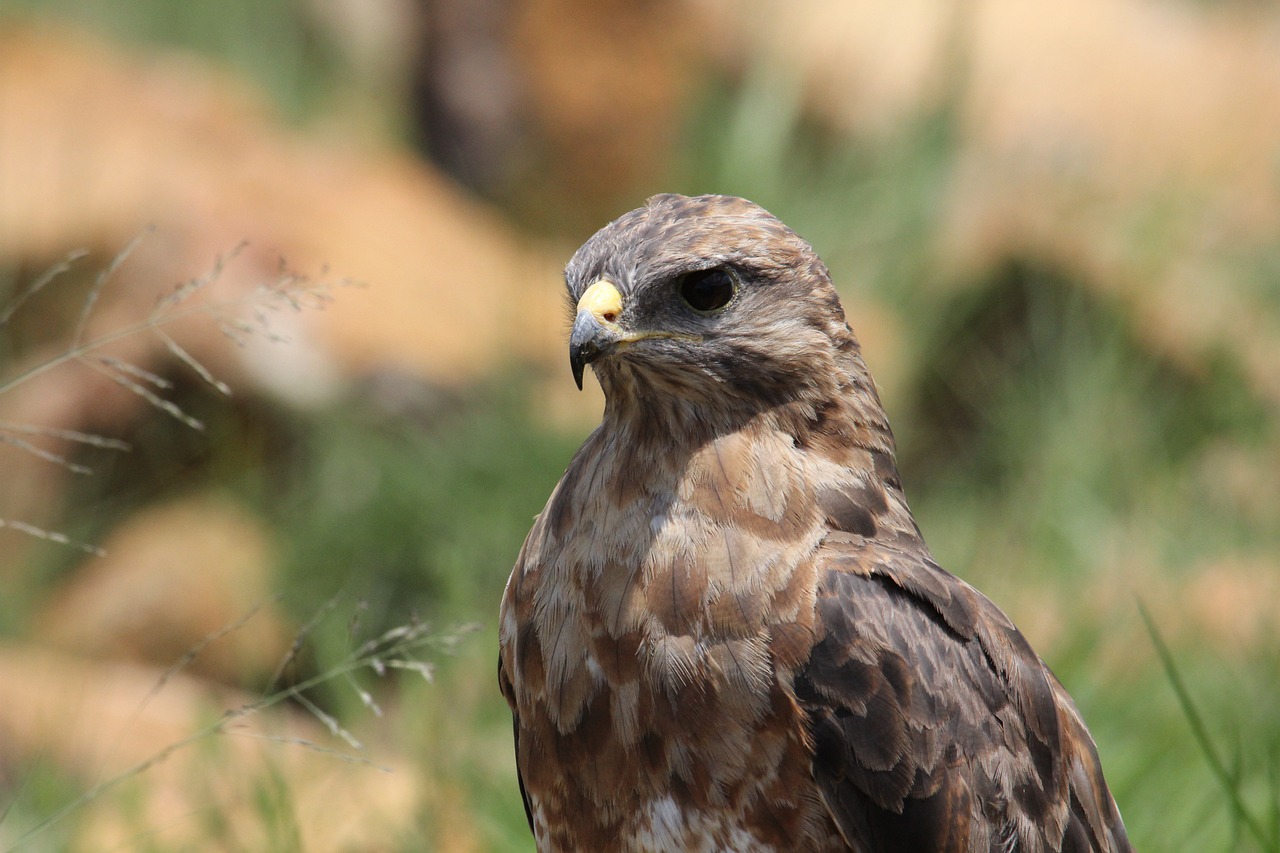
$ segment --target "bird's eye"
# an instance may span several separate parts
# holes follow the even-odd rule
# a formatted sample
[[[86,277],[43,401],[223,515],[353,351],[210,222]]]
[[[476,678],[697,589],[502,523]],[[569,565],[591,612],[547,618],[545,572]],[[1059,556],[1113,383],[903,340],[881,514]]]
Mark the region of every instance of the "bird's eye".
[[[700,312],[712,312],[725,307],[734,297],[736,290],[735,278],[724,267],[689,272],[678,280],[678,287],[681,298],[693,309]]]

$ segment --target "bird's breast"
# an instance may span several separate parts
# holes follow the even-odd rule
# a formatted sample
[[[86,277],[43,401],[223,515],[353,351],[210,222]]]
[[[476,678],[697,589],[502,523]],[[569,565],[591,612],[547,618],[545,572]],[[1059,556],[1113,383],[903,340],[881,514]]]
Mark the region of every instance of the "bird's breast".
[[[817,578],[813,558],[822,534],[814,499],[801,485],[789,443],[762,448],[740,436],[727,436],[685,460],[677,476],[661,467],[646,473],[646,489],[622,488],[612,481],[625,473],[596,462],[570,468],[529,538],[504,600],[503,653],[520,729],[518,760],[544,849],[821,850],[830,831],[810,775],[810,756],[803,716],[791,691],[791,674],[812,647]]]

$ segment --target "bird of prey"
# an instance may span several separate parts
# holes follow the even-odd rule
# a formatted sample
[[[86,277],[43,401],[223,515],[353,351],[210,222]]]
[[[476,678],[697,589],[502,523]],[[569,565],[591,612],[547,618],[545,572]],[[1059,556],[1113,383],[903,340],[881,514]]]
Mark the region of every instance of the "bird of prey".
[[[572,460],[524,543],[501,604],[499,681],[512,711],[522,795],[538,851],[859,851],[1001,851],[1129,851],[1125,829],[1103,777],[1094,743],[1068,694],[1005,614],[974,588],[942,569],[931,556],[904,498],[887,418],[826,268],[806,241],[756,204],[734,197],[660,195],[601,229],[573,256],[564,273],[573,314],[569,359],[578,385],[589,363],[605,392],[603,419]]]

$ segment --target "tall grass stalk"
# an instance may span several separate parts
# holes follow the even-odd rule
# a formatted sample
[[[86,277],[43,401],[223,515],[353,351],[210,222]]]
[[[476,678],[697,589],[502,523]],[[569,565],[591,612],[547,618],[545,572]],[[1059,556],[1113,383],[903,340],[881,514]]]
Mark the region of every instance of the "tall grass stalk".
[[[1265,853],[1280,853],[1280,821],[1277,817],[1277,810],[1280,806],[1280,780],[1274,755],[1268,757],[1269,765],[1268,779],[1271,797],[1270,832],[1264,829],[1262,822],[1253,814],[1244,800],[1241,788],[1243,773],[1243,756],[1237,754],[1230,768],[1214,743],[1204,719],[1193,699],[1169,647],[1164,640],[1146,606],[1139,601],[1138,608],[1168,681],[1173,690],[1182,713],[1186,719],[1199,748],[1226,797],[1233,821],[1233,834],[1238,837],[1242,829]]]
[[[205,274],[180,283],[159,297],[146,317],[90,335],[90,323],[99,300],[128,258],[148,234],[144,232],[130,242],[99,272],[82,303],[68,346],[55,355],[19,369],[10,377],[0,376],[0,397],[41,376],[69,364],[78,363],[96,371],[165,414],[195,430],[204,430],[204,424],[165,396],[174,384],[151,369],[102,353],[115,342],[150,334],[166,352],[218,393],[228,397],[233,392],[167,331],[174,323],[193,317],[207,317],[237,346],[254,334],[279,343],[286,340],[271,328],[271,314],[281,311],[324,307],[330,300],[330,283],[313,281],[281,267],[276,277],[235,298],[215,302],[198,298],[221,277],[227,265],[245,248],[244,242],[217,257]],[[83,447],[122,452],[132,449],[125,441],[75,430],[0,420],[0,442],[79,475],[92,474],[90,467],[35,443],[36,438],[52,439]],[[0,333],[4,332],[19,310],[31,299],[73,268],[88,253],[77,249],[59,260],[0,309]],[[94,554],[102,554],[98,546],[80,542],[26,520],[0,517],[0,527]]]

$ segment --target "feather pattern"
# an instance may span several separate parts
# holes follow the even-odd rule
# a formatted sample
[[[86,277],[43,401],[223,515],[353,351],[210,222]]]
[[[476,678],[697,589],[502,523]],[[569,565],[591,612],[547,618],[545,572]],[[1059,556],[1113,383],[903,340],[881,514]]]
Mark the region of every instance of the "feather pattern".
[[[573,459],[524,543],[503,597],[498,680],[514,714],[516,754],[526,810],[540,851],[1025,851],[1130,851],[1088,731],[1067,694],[1006,616],[988,599],[933,561],[903,496],[888,422],[824,266],[805,241],[751,202],[723,197],[659,196],[598,232],[572,259],[565,273],[571,305],[598,279],[611,281],[622,297],[621,341],[592,365],[607,395],[603,421]],[[716,266],[731,271],[737,290],[722,311],[696,312],[680,302],[680,276]]]

